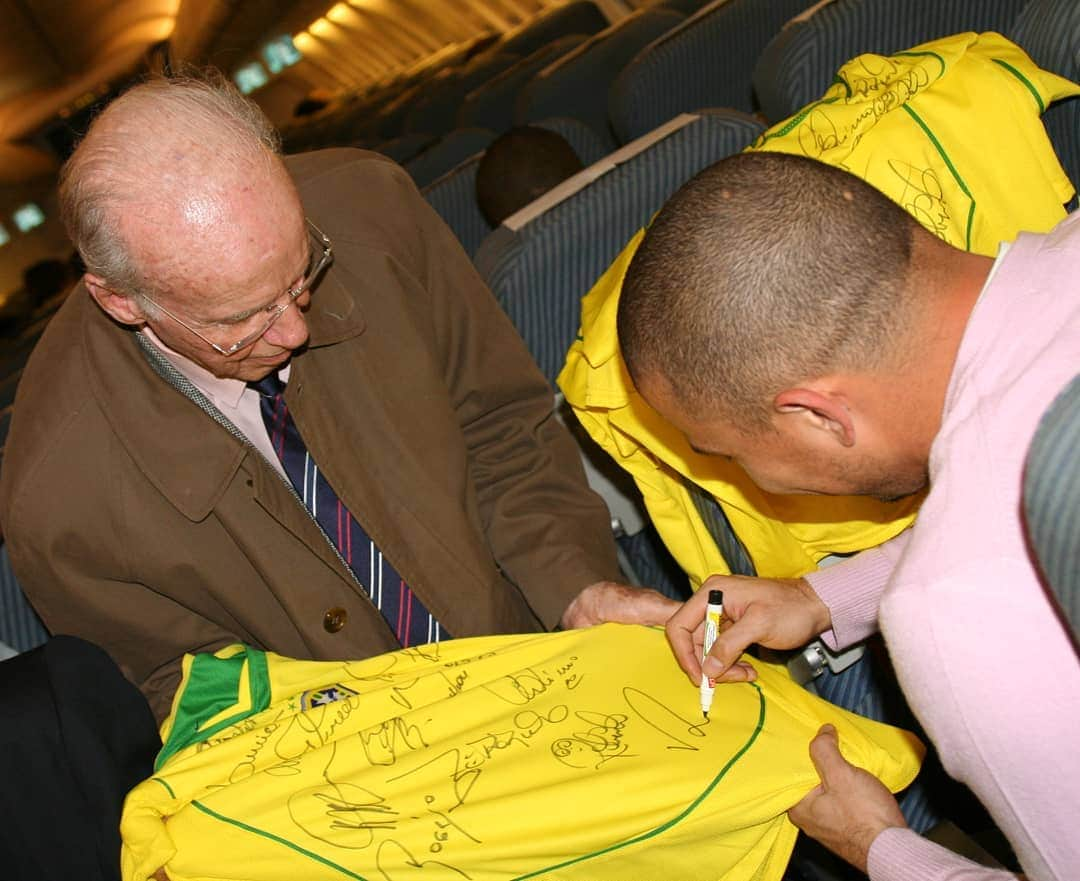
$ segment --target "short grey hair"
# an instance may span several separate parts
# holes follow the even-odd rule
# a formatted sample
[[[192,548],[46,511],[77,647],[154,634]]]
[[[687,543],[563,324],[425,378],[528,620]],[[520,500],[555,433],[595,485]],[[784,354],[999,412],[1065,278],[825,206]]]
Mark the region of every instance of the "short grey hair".
[[[145,298],[149,286],[119,231],[121,213],[141,185],[144,189],[148,171],[168,168],[168,147],[179,131],[195,136],[224,168],[249,163],[260,154],[270,161],[280,153],[280,136],[263,112],[217,71],[204,71],[176,77],[153,77],[131,88],[103,109],[60,172],[59,195],[61,218],[89,273],[99,276],[116,291],[134,297],[141,309],[152,317],[156,310]]]

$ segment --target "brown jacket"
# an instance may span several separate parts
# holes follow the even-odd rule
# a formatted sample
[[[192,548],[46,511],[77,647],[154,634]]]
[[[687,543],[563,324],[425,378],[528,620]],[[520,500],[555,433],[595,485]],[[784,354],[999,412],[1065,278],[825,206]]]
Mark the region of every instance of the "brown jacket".
[[[316,287],[309,313],[310,347],[294,356],[286,398],[300,431],[332,486],[438,620],[455,636],[536,630],[553,626],[579,589],[617,573],[607,515],[600,500],[587,490],[571,439],[552,417],[552,392],[453,237],[398,167],[372,154],[338,149],[288,159],[307,213],[334,241],[334,263]],[[184,652],[212,649],[238,640],[294,657],[324,659],[368,656],[398,647],[390,630],[289,488],[254,449],[225,430],[152,370],[132,331],[110,321],[80,286],[52,321],[21,378],[0,484],[0,515],[17,576],[51,631],[80,635],[104,647],[149,697],[159,719],[168,709]],[[346,624],[335,633],[324,619],[331,608],[345,610]]]

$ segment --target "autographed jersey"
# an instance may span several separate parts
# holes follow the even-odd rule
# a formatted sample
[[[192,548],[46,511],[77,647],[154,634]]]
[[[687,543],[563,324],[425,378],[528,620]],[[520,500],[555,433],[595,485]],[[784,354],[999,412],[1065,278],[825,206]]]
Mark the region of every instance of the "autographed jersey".
[[[122,820],[124,880],[145,879],[163,866],[171,881],[283,881],[333,879],[506,881],[531,878],[626,881],[630,879],[768,881],[781,878],[797,834],[784,813],[819,782],[807,746],[823,722],[836,725],[844,755],[897,790],[912,781],[923,750],[914,736],[835,708],[794,684],[782,669],[756,662],[758,682],[718,687],[708,721],[702,717],[698,694],[674,661],[661,629],[606,624],[596,628],[541,635],[481,637],[412,648],[358,662],[299,662],[239,645],[184,659],[184,679],[163,729],[164,743],[154,776],[131,791]]]

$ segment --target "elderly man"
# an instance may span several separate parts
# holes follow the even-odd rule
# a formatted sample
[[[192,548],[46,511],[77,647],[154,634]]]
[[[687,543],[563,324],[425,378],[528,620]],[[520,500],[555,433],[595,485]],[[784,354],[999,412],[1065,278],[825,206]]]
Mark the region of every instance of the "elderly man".
[[[15,571],[51,631],[77,634],[104,647],[148,697],[159,719],[168,711],[184,652],[203,651],[238,640],[301,658],[354,658],[454,636],[584,625],[607,619],[663,622],[674,605],[655,593],[620,586],[607,513],[585,484],[571,440],[552,416],[552,394],[458,245],[399,168],[379,157],[348,149],[280,158],[268,120],[230,88],[201,81],[161,79],[139,85],[114,102],[96,121],[62,172],[61,203],[70,232],[88,266],[83,283],[53,320],[25,371],[4,464],[0,506]]]
[[[863,639],[880,624],[906,695],[950,772],[974,791],[1009,838],[1029,879],[1075,878],[1080,852],[1074,826],[1080,806],[1080,770],[1073,758],[1080,721],[1080,663],[1025,547],[1019,504],[1023,458],[1040,414],[1075,371],[1080,350],[1080,302],[1073,283],[1080,271],[1080,217],[1069,217],[1047,236],[1023,234],[995,260],[956,250],[926,231],[895,203],[844,171],[800,157],[762,153],[734,156],[704,171],[673,197],[649,231],[627,274],[618,315],[619,344],[637,389],[699,452],[734,459],[762,489],[776,493],[861,494],[894,499],[930,487],[914,527],[878,548],[802,579],[764,580],[716,577],[703,586],[723,589],[726,625],[709,658],[701,664],[701,623],[708,590],[701,590],[668,623],[669,639],[686,673],[730,682],[754,678],[753,666],[737,658],[752,643],[778,648],[796,646],[821,633],[837,647]],[[877,881],[1012,878],[953,855],[909,831],[891,795],[873,778],[843,761],[833,731],[824,729],[810,746],[823,785],[789,813],[794,822]]]

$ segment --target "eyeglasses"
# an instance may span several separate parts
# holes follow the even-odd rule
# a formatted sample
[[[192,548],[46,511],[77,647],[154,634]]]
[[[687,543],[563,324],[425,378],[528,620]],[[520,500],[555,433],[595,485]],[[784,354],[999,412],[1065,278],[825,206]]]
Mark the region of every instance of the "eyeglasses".
[[[262,321],[257,328],[229,346],[223,346],[210,339],[146,295],[142,297],[163,313],[209,345],[214,351],[223,356],[228,357],[251,345],[267,333],[272,326],[297,299],[310,289],[325,268],[333,259],[331,239],[307,218],[306,221],[310,234],[317,244],[304,277],[296,286],[285,292],[281,299],[259,310],[246,320],[254,321],[261,316]]]

